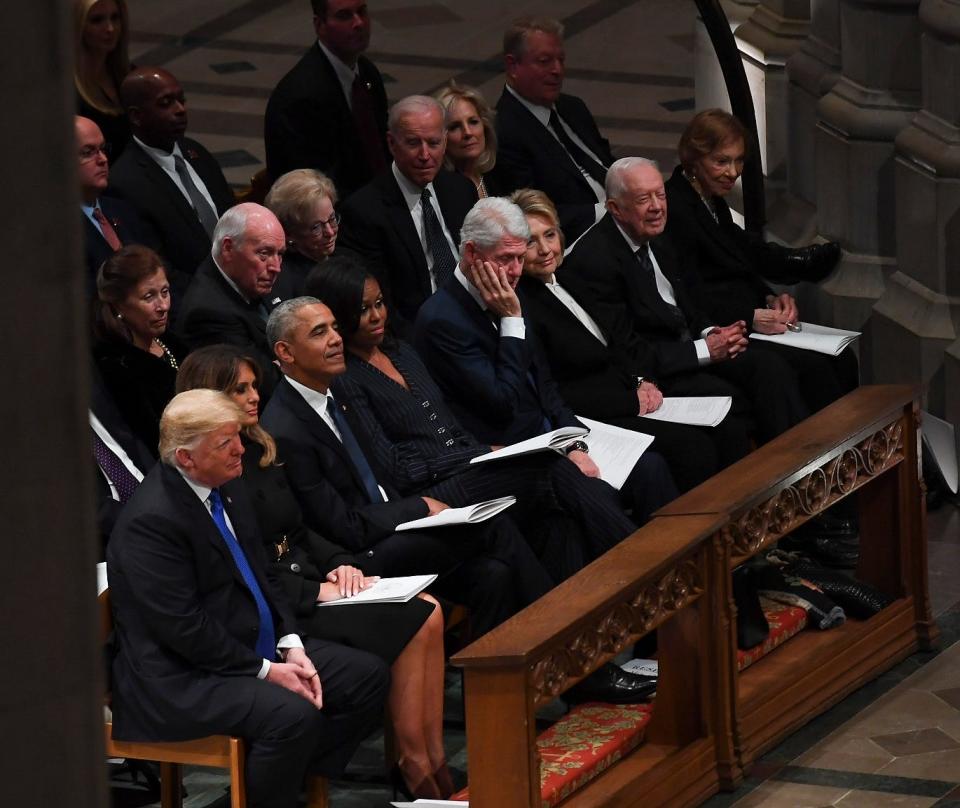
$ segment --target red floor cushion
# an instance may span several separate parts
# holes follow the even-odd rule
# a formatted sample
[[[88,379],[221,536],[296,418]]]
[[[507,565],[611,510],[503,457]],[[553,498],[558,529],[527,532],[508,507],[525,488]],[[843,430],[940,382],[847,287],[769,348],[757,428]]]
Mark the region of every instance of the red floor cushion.
[[[587,703],[577,706],[538,737],[537,746],[541,761],[541,794],[543,808],[551,808],[627,754],[642,742],[645,727],[651,717],[652,705],[613,705],[597,703]],[[452,800],[468,800],[468,788],[451,797]]]
[[[747,651],[737,650],[737,660],[738,670],[742,671],[772,651],[777,647],[802,630],[807,625],[807,613],[803,608],[781,604],[761,598],[761,603],[770,628],[769,634],[764,642]]]

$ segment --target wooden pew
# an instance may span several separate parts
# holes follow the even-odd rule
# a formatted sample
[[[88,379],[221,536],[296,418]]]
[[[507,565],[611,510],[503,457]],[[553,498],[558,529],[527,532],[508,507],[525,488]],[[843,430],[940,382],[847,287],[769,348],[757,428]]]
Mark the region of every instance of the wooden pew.
[[[856,496],[861,539],[857,576],[896,600],[868,622],[848,620],[843,626],[823,632],[807,629],[739,676],[730,658],[723,665],[733,672],[730,696],[738,759],[745,771],[758,756],[818,714],[915,651],[934,647],[938,632],[930,612],[927,578],[926,517],[923,485],[918,473],[920,460],[919,404],[912,386],[863,386],[658,512],[658,522],[707,513],[726,516],[719,533],[728,570],[768,548],[774,542],[842,498]],[[734,613],[729,574],[715,593],[718,610]],[[735,657],[735,636],[721,646]]]
[[[919,468],[919,412],[914,389],[900,385],[861,388],[662,509],[650,523],[522,613],[472,644],[452,659],[464,669],[471,804],[538,808],[541,804],[534,712],[649,631],[657,629],[661,680],[644,744],[563,801],[563,807],[695,805],[720,788],[734,788],[757,756],[805,722],[915,650],[933,647],[937,634],[927,595],[925,514]],[[856,494],[860,510],[861,554],[858,575],[896,600],[873,619],[826,632],[804,631],[739,675],[737,671],[735,618],[729,570],[840,499]]]
[[[727,723],[728,708],[712,700],[712,674],[721,659],[716,623],[723,618],[713,612],[715,600],[707,595],[720,584],[712,579],[720,567],[719,547],[712,539],[721,524],[715,517],[691,516],[645,527],[515,617],[454,656],[453,663],[464,668],[471,805],[505,808],[540,805],[540,762],[535,751],[535,711],[653,629],[658,630],[661,683],[642,747],[569,797],[564,806],[628,805],[641,794],[650,806],[677,797],[680,804],[695,804],[718,789],[718,759],[733,763],[732,733]]]

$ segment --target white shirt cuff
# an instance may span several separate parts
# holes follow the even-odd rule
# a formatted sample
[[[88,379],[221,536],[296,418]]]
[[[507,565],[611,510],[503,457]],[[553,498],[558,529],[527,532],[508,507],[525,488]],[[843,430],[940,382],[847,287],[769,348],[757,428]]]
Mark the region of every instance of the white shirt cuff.
[[[511,337],[519,339],[525,339],[525,325],[523,317],[502,317],[500,320],[500,336]]]
[[[282,636],[277,643],[278,650],[282,649],[299,648],[304,648],[301,638],[296,634],[290,634]],[[270,661],[263,658],[261,669],[257,676],[258,679],[265,679],[270,669]]]
[[[693,342],[694,344],[699,365],[703,366],[704,365],[710,364],[711,360],[709,349],[705,339],[699,339]]]

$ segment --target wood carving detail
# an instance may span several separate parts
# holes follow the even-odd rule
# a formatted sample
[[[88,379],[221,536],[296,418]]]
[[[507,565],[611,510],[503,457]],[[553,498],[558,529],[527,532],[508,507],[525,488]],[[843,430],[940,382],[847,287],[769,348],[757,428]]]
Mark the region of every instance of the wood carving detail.
[[[531,680],[535,703],[541,704],[551,700],[596,668],[602,660],[610,658],[636,639],[666,621],[670,616],[696,599],[705,587],[699,561],[691,559],[684,562],[638,592],[628,600],[618,603],[568,642],[531,666]]]
[[[879,474],[903,460],[903,422],[899,419],[850,447],[764,502],[750,509],[723,528],[724,537],[732,544],[735,558],[753,554],[761,547],[781,537]]]

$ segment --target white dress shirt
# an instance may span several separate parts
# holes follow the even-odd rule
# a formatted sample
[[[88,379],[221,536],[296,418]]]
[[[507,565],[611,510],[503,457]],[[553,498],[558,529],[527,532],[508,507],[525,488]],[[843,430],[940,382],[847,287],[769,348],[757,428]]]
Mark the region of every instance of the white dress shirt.
[[[552,111],[556,112],[558,120],[566,133],[575,144],[602,166],[603,162],[578,136],[554,108],[534,104],[520,95],[510,85],[505,85],[506,90],[512,94],[547,130],[566,152],[566,147],[555,132],[549,125],[550,115]],[[578,166],[585,180],[598,199],[595,208],[595,221],[599,221],[606,212],[605,206],[606,198],[605,189],[570,155],[571,160]]]
[[[168,176],[179,190],[189,205],[193,208],[193,203],[176,170],[174,156],[184,157],[179,145],[175,143],[172,152],[168,152],[149,146],[134,135],[133,139],[144,151]],[[188,161],[184,158],[186,169],[194,184],[209,204],[216,216],[217,208],[204,183]]]
[[[191,489],[201,501],[212,519],[212,513],[211,504],[209,499],[212,489],[193,480],[180,467],[176,468]],[[295,634],[288,634],[279,639],[276,646],[278,651],[293,648],[304,648],[303,644],[299,636]],[[257,679],[265,679],[270,669],[271,661],[263,658],[261,669],[257,675]],[[224,519],[229,530],[236,541],[236,534],[228,513],[224,506]],[[218,531],[219,527],[214,523]]]
[[[654,275],[657,289],[662,299],[670,305],[677,306],[673,287],[660,268],[653,250],[648,247],[648,252],[654,271]],[[701,331],[701,339],[693,340],[699,365],[703,366],[712,362],[705,338],[714,326],[709,326]],[[631,252],[635,253],[643,245],[636,241],[614,220],[620,232],[630,247]],[[638,272],[640,268],[638,259]]]
[[[522,316],[518,317],[507,316],[500,318],[499,332],[501,336],[511,337],[519,339],[525,339],[525,323]],[[479,292],[467,279],[458,265],[454,272],[454,276],[483,311],[488,310]],[[491,327],[496,327],[491,321]]]
[[[408,208],[425,257],[429,273],[432,293],[437,290],[437,284],[433,269],[434,260],[431,252],[428,248],[422,210],[422,197],[423,187],[417,185],[402,174],[394,161],[391,166],[391,171],[399,186],[405,202]],[[432,182],[425,187],[431,192],[430,203],[441,225],[444,236],[455,259],[458,255],[458,251],[441,212],[434,187]]]
[[[142,482],[144,476],[142,472],[135,464],[123,448],[117,442],[92,411],[89,411],[89,419],[92,429],[104,443],[118,458],[137,481]],[[108,483],[111,495],[114,500],[120,502],[120,497],[114,483],[98,463],[98,468]]]
[[[569,292],[559,285],[553,273],[545,285],[561,304],[565,306],[588,331],[606,347],[607,341],[600,327],[590,315]]]

